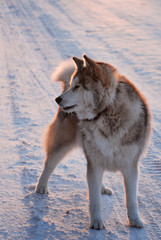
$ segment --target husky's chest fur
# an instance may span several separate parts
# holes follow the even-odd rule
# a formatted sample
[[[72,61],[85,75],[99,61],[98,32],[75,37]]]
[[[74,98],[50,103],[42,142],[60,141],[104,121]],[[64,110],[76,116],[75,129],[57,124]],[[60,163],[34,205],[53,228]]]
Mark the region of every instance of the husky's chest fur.
[[[119,90],[114,102],[113,105],[109,106],[100,114],[96,118],[92,120],[88,120],[80,121],[80,128],[82,133],[83,139],[83,144],[87,155],[92,153],[94,154],[93,161],[97,160],[108,169],[113,171],[118,170],[128,164],[130,154],[134,157],[138,154],[139,150],[143,148],[146,131],[145,120],[146,115],[143,109],[144,104],[140,98],[136,93],[135,99],[129,98],[127,92],[122,83],[117,86]]]

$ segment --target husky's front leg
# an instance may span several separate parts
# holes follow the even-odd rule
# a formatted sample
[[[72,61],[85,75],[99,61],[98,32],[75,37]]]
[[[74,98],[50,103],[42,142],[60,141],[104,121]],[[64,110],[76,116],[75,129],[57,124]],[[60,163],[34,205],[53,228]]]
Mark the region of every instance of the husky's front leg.
[[[137,184],[138,174],[137,163],[135,163],[131,168],[126,171],[123,172],[124,181],[126,194],[126,202],[128,215],[130,226],[138,228],[142,228],[143,227],[143,223],[140,218],[138,213],[137,196]]]
[[[103,168],[102,170],[99,166],[94,166],[90,163],[88,161],[87,170],[87,178],[89,190],[89,201],[90,199],[89,209],[90,213],[91,221],[90,227],[95,229],[100,230],[104,228],[104,224],[102,219],[101,206],[101,188],[103,172]]]

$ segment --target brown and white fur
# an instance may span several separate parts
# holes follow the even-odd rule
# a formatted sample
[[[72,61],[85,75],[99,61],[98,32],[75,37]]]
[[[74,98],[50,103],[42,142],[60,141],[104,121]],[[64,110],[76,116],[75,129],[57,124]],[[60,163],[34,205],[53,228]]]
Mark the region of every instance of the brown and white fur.
[[[96,229],[103,229],[104,227],[101,210],[101,193],[113,194],[110,189],[105,189],[102,183],[102,177],[105,170],[114,171],[120,171],[123,176],[125,188],[127,209],[130,226],[142,228],[143,224],[138,214],[137,197],[138,161],[146,146],[149,138],[151,128],[150,125],[150,112],[145,99],[136,87],[128,80],[124,76],[120,75],[114,67],[109,64],[95,61],[84,55],[82,60],[74,57],[75,67],[75,72],[71,63],[61,66],[57,72],[57,80],[63,81],[63,93],[56,100],[60,107],[54,121],[49,125],[46,141],[46,157],[45,166],[36,186],[36,192],[41,193],[48,193],[47,183],[50,176],[56,166],[68,151],[77,144],[82,144],[87,161],[87,178],[89,190],[89,207],[91,222],[90,227]]]

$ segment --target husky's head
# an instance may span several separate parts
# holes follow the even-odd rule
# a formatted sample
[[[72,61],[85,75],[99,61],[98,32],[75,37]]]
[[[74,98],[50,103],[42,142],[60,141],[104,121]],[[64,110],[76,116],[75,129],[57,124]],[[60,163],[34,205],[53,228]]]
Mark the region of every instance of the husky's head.
[[[71,77],[70,85],[69,89],[57,98],[56,97],[56,101],[64,111],[68,113],[75,112],[80,120],[85,119],[92,119],[96,117],[98,113],[99,113],[105,109],[111,104],[112,104],[114,99],[116,90],[117,82],[116,78],[117,74],[116,73],[116,69],[112,66],[106,63],[96,62],[84,55],[83,60],[73,57],[76,66],[75,71]]]

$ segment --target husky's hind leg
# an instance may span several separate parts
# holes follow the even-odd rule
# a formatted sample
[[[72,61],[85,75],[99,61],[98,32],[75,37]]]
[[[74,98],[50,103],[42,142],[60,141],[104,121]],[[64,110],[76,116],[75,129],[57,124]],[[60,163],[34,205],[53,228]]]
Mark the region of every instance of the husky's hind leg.
[[[101,189],[101,194],[112,195],[113,193],[111,189],[109,188],[107,188],[103,185],[105,184],[102,184]]]
[[[47,188],[49,178],[56,166],[62,159],[67,152],[76,144],[77,136],[77,120],[76,116],[67,114],[63,112],[59,109],[57,115],[55,119],[49,126],[46,138],[46,158],[44,166],[44,168],[36,186],[35,192],[43,194],[48,192],[48,186]]]

